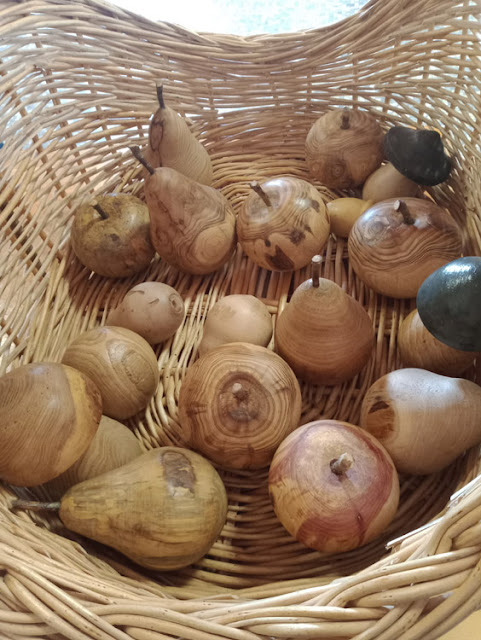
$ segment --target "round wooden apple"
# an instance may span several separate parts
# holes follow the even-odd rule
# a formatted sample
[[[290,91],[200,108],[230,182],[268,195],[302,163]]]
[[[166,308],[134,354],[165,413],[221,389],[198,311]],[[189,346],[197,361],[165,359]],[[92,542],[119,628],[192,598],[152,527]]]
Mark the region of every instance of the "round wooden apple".
[[[260,184],[256,182],[251,182],[252,191],[244,202],[237,220],[237,230],[238,238],[244,252],[259,266],[272,271],[292,271],[306,266],[315,254],[320,253],[329,236],[330,226],[327,210],[320,194],[315,187],[306,181],[292,177],[277,177]]]
[[[89,203],[82,205],[76,210],[71,231],[71,241],[74,252],[81,263],[97,274],[109,277],[128,277],[146,268],[150,263],[155,255],[150,236],[150,220],[148,208],[138,197],[125,194],[108,194],[97,198]]]
[[[355,425],[334,420],[318,420],[298,428],[283,441],[274,455],[269,472],[269,492],[276,515],[289,533],[306,546],[324,552],[342,552],[356,548],[369,542],[382,533],[391,522],[397,510],[399,499],[399,482],[397,472],[389,455],[382,445],[372,436]]]

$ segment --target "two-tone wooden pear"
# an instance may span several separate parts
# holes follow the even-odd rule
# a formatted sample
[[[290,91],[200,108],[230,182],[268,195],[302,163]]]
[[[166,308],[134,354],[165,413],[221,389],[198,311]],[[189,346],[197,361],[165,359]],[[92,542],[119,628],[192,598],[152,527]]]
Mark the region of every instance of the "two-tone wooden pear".
[[[148,171],[145,181],[144,191],[150,217],[150,228],[152,244],[160,257],[171,265],[187,273],[199,275],[214,272],[230,258],[236,246],[235,215],[227,199],[216,189],[201,184],[168,167],[153,168],[142,155],[138,147],[131,147],[132,152]]]
[[[299,285],[286,307],[279,316],[276,327],[275,339],[277,352],[286,360],[299,378],[314,384],[336,385],[348,380],[361,371],[370,357],[374,343],[374,332],[371,319],[361,304],[334,282],[319,276],[321,256],[314,256],[312,263],[312,278]]]
[[[184,118],[173,109],[165,104],[162,85],[157,87],[157,96],[159,104],[159,108],[152,117],[149,130],[149,141],[144,153],[147,161],[153,168],[164,167],[169,167],[198,182],[210,186],[213,180],[213,171],[211,161],[208,153],[204,147],[191,131]]]

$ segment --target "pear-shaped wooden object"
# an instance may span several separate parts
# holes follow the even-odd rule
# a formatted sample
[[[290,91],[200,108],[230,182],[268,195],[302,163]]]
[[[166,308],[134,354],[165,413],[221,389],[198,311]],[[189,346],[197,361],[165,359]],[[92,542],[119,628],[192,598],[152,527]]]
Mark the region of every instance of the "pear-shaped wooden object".
[[[156,91],[159,104],[159,108],[152,117],[149,130],[149,141],[145,153],[145,158],[154,168],[163,167],[169,167],[200,183],[210,186],[213,180],[213,170],[209,155],[202,143],[195,137],[184,119],[173,109],[165,104],[163,93],[163,87],[159,86]]]
[[[145,453],[123,466],[76,485],[67,491],[60,503],[59,516],[67,528],[118,550],[138,564],[151,569],[170,570],[188,566],[205,555],[220,533],[227,515],[227,496],[222,480],[212,465],[198,454],[189,450],[175,447],[162,447]]]
[[[145,195],[150,217],[152,243],[159,256],[169,264],[187,273],[198,275],[214,272],[230,258],[236,246],[235,215],[228,201],[219,191],[192,180],[174,169],[165,167],[154,169],[147,163],[136,147],[131,147],[132,152],[146,167],[149,172],[145,180]]]
[[[301,284],[293,294],[291,300],[278,318],[275,334],[276,350],[288,363],[299,378],[314,384],[336,385],[344,382],[360,372],[370,357],[374,343],[374,332],[371,319],[361,304],[335,283],[325,278],[319,278],[319,270],[320,257],[316,255],[313,259],[313,269],[312,278]]]

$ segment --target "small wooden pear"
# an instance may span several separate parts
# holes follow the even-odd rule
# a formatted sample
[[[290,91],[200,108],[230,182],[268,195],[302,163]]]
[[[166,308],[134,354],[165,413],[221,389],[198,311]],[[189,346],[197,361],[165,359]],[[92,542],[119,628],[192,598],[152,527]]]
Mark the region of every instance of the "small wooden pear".
[[[174,169],[166,167],[154,169],[141,154],[138,147],[132,147],[131,151],[146,168],[148,172],[145,182],[145,195],[150,217],[152,243],[159,256],[169,264],[187,273],[201,275],[214,272],[230,258],[236,246],[235,215],[226,198],[217,190],[194,181]]]
[[[159,104],[159,108],[152,117],[149,130],[149,142],[145,152],[145,158],[154,168],[163,167],[169,167],[200,183],[211,186],[213,178],[213,171],[211,161],[207,151],[201,143],[190,130],[185,120],[174,110],[165,104],[162,85],[157,88],[157,96]]]
[[[314,384],[336,385],[348,380],[361,371],[370,357],[374,342],[374,332],[371,319],[360,303],[341,289],[337,284],[327,279],[319,277],[320,256],[314,256],[312,263],[312,278],[304,282],[297,288],[288,304],[278,318],[275,335],[276,350],[288,363],[299,378]]]

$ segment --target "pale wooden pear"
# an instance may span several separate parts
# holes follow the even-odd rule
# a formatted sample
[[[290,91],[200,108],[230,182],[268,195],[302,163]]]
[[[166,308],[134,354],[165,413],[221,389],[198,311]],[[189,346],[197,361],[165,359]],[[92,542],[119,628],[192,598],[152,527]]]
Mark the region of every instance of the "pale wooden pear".
[[[335,385],[344,382],[360,372],[370,357],[374,343],[374,332],[371,319],[360,303],[341,289],[336,283],[324,278],[319,278],[320,256],[315,256],[313,260],[313,277],[300,285],[293,294],[291,300],[279,316],[276,326],[275,336],[276,350],[290,365],[298,377],[314,384]]]
[[[163,167],[169,167],[198,182],[210,186],[213,180],[213,170],[209,154],[201,143],[194,135],[184,119],[174,110],[165,104],[162,85],[157,88],[157,96],[159,104],[159,108],[152,117],[149,130],[149,141],[145,151],[145,158],[154,168]]]
[[[201,275],[215,271],[231,257],[236,246],[235,215],[226,198],[217,190],[194,181],[174,169],[165,167],[154,169],[146,162],[137,147],[131,147],[132,153],[148,170],[144,192],[150,215],[152,243],[159,256],[169,264],[187,273]]]
[[[367,391],[362,403],[360,425],[381,442],[391,456],[397,469],[404,473],[424,475],[439,471],[447,466],[466,450],[481,443],[481,387],[469,380],[444,376],[416,368],[408,368],[393,371],[376,380]]]

